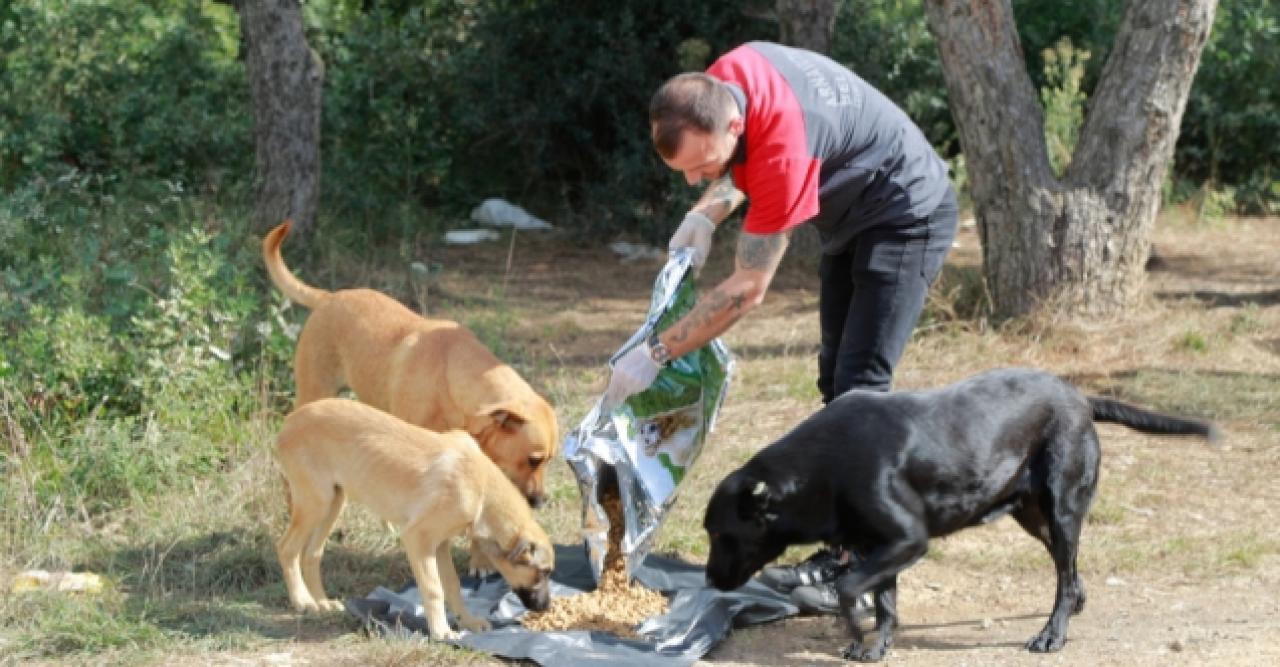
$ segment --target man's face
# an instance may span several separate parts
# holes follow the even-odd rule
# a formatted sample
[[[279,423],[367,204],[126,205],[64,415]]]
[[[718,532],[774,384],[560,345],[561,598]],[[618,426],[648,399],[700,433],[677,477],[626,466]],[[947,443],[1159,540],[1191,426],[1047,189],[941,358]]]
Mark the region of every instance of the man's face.
[[[693,129],[684,129],[677,153],[671,159],[663,158],[664,162],[672,169],[683,173],[689,185],[698,185],[702,180],[713,181],[725,175],[743,129],[743,120],[738,117],[731,120],[726,130],[718,133],[708,133]]]

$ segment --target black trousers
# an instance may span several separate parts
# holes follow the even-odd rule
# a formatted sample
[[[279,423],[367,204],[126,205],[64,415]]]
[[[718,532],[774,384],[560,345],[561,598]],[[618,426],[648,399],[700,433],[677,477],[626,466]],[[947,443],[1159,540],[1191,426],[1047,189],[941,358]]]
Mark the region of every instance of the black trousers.
[[[818,384],[824,404],[852,388],[888,391],[892,383],[894,369],[919,318],[930,286],[939,274],[955,236],[959,212],[953,189],[930,216],[890,227],[879,226],[859,234],[842,253],[822,256],[819,272],[821,281],[819,306],[821,333]]]

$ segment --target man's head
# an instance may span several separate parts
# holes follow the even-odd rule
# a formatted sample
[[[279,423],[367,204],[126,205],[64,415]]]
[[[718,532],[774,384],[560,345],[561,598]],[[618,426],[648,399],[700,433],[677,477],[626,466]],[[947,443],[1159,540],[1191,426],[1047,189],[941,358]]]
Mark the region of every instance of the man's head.
[[[731,94],[726,86],[709,75],[691,72],[678,75],[667,81],[654,95],[650,104],[651,135],[655,148],[665,163],[674,170],[682,172],[690,185],[695,185],[702,180],[715,180],[725,174],[744,129],[744,121]]]

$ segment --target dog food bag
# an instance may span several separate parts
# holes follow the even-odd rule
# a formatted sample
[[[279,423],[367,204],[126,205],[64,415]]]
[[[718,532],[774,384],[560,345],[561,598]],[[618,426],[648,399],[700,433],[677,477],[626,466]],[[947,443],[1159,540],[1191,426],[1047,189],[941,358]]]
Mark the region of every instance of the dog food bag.
[[[698,457],[707,435],[711,432],[729,384],[734,362],[728,349],[719,339],[679,358],[661,371],[652,386],[606,412],[601,398],[577,428],[566,436],[564,454],[577,479],[583,501],[583,535],[595,579],[601,581],[611,519],[602,504],[602,496],[613,496],[614,484],[622,505],[622,519],[625,524],[621,547],[629,575],[643,560],[685,476]],[[676,251],[656,278],[646,322],[610,360],[611,365],[624,353],[647,338],[653,330],[665,330],[692,308],[697,299],[692,274],[693,248]]]

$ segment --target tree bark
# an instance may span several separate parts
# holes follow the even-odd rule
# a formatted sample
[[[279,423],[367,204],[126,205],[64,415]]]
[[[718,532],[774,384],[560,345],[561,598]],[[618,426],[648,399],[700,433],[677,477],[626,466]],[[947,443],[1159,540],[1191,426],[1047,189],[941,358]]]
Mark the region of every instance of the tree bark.
[[[784,44],[803,48],[825,54],[829,53],[839,5],[833,0],[776,0],[774,9],[780,28],[780,41]]]
[[[825,54],[829,54],[839,5],[835,0],[776,0],[773,9],[779,25],[781,43]],[[802,225],[793,232],[790,243],[791,253],[815,262],[821,257],[821,239],[816,229],[811,225]]]
[[[256,228],[265,229],[291,217],[299,230],[306,230],[314,221],[318,207],[320,172],[320,126],[324,70],[322,61],[310,48],[305,37],[300,3],[296,0],[241,0],[237,3],[246,47],[246,66],[250,83],[255,125],[255,194],[254,219]]]
[[[1070,164],[1060,179],[1053,176],[1044,139],[1043,111],[1025,65],[1009,0],[926,0],[927,20],[939,49],[952,110],[967,163],[983,252],[984,270],[996,317],[1023,315],[1044,307],[1094,316],[1115,314],[1133,306],[1142,295],[1150,235],[1190,87],[1213,21],[1217,0],[1148,0],[1128,2],[1113,48],[1088,105],[1088,112]]]

